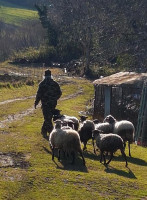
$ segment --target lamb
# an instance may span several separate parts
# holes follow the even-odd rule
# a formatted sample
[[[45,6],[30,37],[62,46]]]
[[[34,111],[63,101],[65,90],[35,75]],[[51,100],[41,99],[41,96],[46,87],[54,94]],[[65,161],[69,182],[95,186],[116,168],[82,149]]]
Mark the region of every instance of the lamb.
[[[92,134],[92,138],[95,139],[96,139],[96,144],[99,149],[100,149],[100,161],[102,164],[102,159],[104,159],[104,164],[107,165],[110,163],[113,157],[113,153],[115,153],[119,148],[126,162],[126,168],[128,165],[126,155],[124,151],[124,144],[122,139],[119,135],[110,133],[108,134],[101,134],[99,130],[94,130]],[[110,153],[110,158],[108,162],[106,164],[105,152],[108,153]]]
[[[57,121],[55,120],[60,119],[61,121],[65,121],[70,120],[74,122],[74,129],[77,131],[79,127],[79,120],[75,117],[74,116],[62,115],[60,114],[60,110],[56,109],[55,110],[53,117],[53,121]]]
[[[83,151],[88,148],[86,146],[89,139],[92,139],[92,132],[95,128],[93,121],[89,120],[87,120],[83,122],[80,127],[78,133],[79,133],[81,142],[84,143]]]
[[[131,142],[132,144],[134,140],[134,135],[135,129],[133,124],[129,121],[125,120],[117,121],[112,115],[108,115],[104,120],[104,122],[107,122],[112,125],[112,132],[115,134],[117,134],[122,137],[122,138],[124,142],[124,148],[126,147],[126,143],[128,140],[129,155],[131,158],[130,146]]]
[[[79,152],[83,160],[83,165],[85,165],[85,161],[81,147],[80,138],[78,132],[72,129],[62,129],[61,122],[61,120],[56,120],[56,124],[54,128],[50,134],[49,139],[50,149],[51,147],[52,153],[52,160],[54,160],[54,150],[56,147],[59,151],[58,152],[58,160],[60,160],[60,151],[61,149],[69,155],[71,154],[72,156],[72,164],[74,164],[75,160],[75,153],[78,152]]]

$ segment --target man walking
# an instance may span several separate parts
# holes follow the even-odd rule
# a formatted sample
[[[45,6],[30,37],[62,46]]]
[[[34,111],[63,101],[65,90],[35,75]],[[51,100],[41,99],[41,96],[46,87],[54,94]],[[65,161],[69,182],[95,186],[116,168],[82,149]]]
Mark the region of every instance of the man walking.
[[[57,100],[61,97],[62,93],[59,84],[51,78],[51,72],[50,70],[46,70],[45,73],[45,77],[44,79],[39,85],[34,105],[35,109],[39,102],[40,100],[42,105],[42,110],[44,118],[44,121],[41,132],[43,136],[43,137],[47,139],[47,132],[49,133],[51,132],[53,128],[52,119],[56,105],[57,105]]]

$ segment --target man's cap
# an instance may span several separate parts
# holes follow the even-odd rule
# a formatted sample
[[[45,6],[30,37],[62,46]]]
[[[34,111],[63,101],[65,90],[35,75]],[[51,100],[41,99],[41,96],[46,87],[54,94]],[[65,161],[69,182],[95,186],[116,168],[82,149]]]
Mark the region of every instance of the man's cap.
[[[51,76],[51,71],[49,69],[45,71],[45,76]]]

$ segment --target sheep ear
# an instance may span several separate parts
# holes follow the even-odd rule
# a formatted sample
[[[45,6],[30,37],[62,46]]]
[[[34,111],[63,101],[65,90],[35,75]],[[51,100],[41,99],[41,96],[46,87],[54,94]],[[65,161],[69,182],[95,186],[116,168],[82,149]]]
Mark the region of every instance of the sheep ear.
[[[99,133],[100,133],[104,134],[104,131],[98,129]]]

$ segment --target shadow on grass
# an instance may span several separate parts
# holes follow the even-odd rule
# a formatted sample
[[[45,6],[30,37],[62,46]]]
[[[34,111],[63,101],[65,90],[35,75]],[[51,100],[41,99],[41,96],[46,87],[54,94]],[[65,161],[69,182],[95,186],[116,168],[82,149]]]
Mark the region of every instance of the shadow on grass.
[[[43,146],[44,151],[47,153],[52,155],[52,154],[51,150],[50,152],[48,148],[47,150],[47,148]]]
[[[65,159],[58,161],[60,162],[60,166],[55,160],[54,162],[56,165],[58,170],[59,169],[73,171],[78,171],[88,173],[88,168],[87,170],[86,163],[84,167],[82,159],[78,157],[78,159],[76,156],[75,163],[73,164],[70,163],[70,159],[66,160]]]
[[[128,162],[138,165],[145,166],[147,166],[147,162],[146,161],[139,158],[129,157],[127,157]]]
[[[90,151],[84,151],[83,154],[85,158],[88,158],[92,160],[100,160],[100,155],[98,153],[97,155]]]
[[[122,170],[120,170],[110,166],[106,166],[105,172],[109,173],[113,173],[118,175],[121,176],[134,179],[137,179],[135,175],[131,170],[129,167],[127,167],[128,171],[129,172],[126,172]]]
[[[129,157],[127,155],[127,159],[128,163],[133,163],[134,164],[143,166],[147,166],[147,162],[144,160],[139,158]],[[121,156],[117,156],[113,158],[113,160],[120,161],[124,161],[124,158],[120,155]]]
[[[69,163],[71,162],[71,158],[70,156],[65,158],[62,154],[61,156],[61,160],[57,162],[55,160],[57,159],[58,161],[57,154],[58,156],[57,149],[55,149],[55,157],[53,161],[56,165],[58,170],[59,169],[73,171],[77,171],[86,172],[87,174],[88,170],[87,167],[83,165],[83,162],[81,157],[78,156],[80,155],[76,155],[75,158],[75,163],[73,164]],[[43,147],[44,151],[49,154],[52,155],[52,152],[50,151],[45,147]]]

